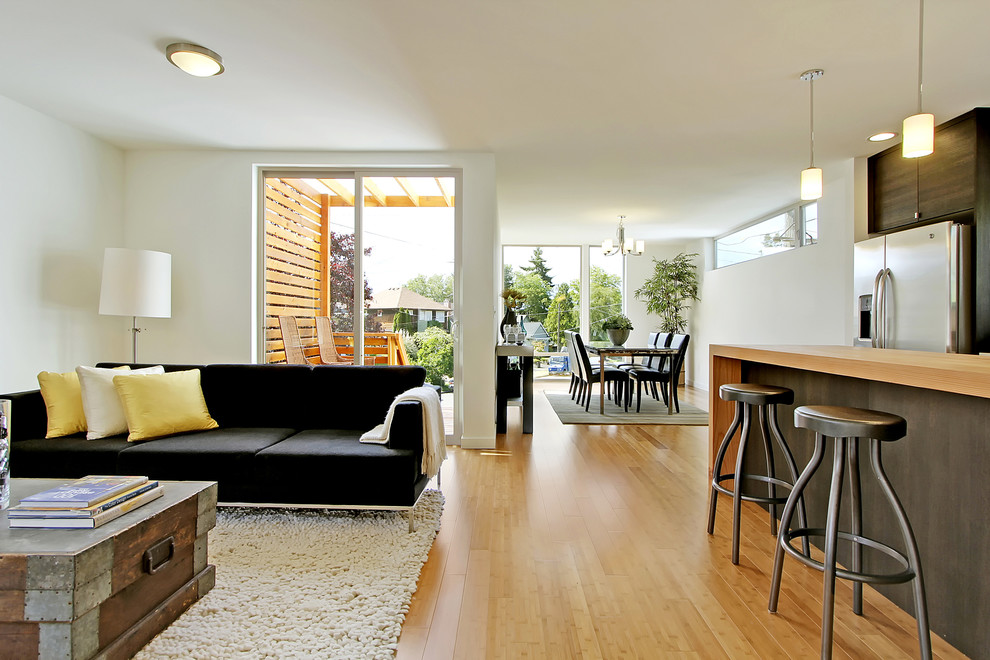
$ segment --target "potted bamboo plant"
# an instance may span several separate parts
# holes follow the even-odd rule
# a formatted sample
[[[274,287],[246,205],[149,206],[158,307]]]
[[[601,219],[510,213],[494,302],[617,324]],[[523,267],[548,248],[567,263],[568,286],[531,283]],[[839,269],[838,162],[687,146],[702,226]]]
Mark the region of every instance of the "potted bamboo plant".
[[[670,333],[684,333],[687,328],[687,321],[684,316],[684,311],[690,308],[690,301],[697,301],[699,292],[697,268],[693,261],[697,253],[686,254],[681,253],[670,259],[660,260],[654,259],[654,273],[635,293],[636,298],[646,303],[647,312],[660,316],[659,331]]]

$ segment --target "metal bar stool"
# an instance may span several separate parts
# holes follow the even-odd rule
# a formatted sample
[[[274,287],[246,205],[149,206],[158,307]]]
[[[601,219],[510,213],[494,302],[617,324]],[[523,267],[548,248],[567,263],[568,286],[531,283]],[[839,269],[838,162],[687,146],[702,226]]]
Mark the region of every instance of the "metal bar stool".
[[[736,402],[734,418],[718,450],[713,469],[712,487],[707,532],[713,535],[718,493],[729,495],[733,497],[732,563],[739,564],[739,536],[741,512],[741,502],[745,500],[769,505],[771,535],[777,535],[776,505],[785,503],[789,498],[777,496],[776,487],[781,486],[791,491],[798,477],[796,464],[779,428],[776,409],[777,404],[793,404],[793,391],[788,388],[747,383],[723,384],[718,392],[723,400]],[[743,459],[748,440],[751,421],[751,408],[757,405],[759,412],[759,420],[767,466],[767,475],[749,474],[743,472]],[[740,423],[742,427],[734,473],[722,474],[722,466],[727,449]],[[776,478],[773,453],[770,441],[771,433],[781,450],[791,475],[791,483]],[[742,493],[742,483],[747,480],[768,483],[768,497]],[[802,524],[806,524],[803,500],[799,510],[799,519]],[[733,491],[724,486],[720,482],[733,479]],[[805,542],[805,553],[810,554],[807,538]]]
[[[926,600],[918,548],[907,516],[883,469],[880,449],[882,441],[894,441],[906,435],[906,421],[901,417],[883,412],[836,406],[801,406],[795,410],[795,426],[816,432],[816,445],[811,459],[792,490],[782,514],[775,555],[769,603],[770,612],[777,611],[784,553],[792,554],[798,561],[824,572],[821,658],[831,658],[836,577],[854,581],[853,611],[862,616],[862,583],[894,584],[912,581],[921,655],[926,660],[932,657]],[[906,546],[906,554],[880,542],[862,535],[862,509],[858,452],[860,438],[869,439],[872,470],[893,510]],[[834,439],[834,459],[826,528],[808,528],[804,522],[801,528],[790,530],[790,523],[796,503],[823,459],[828,438]],[[862,551],[864,545],[890,556],[904,567],[901,572],[889,574],[865,573],[862,569]],[[837,531],[845,465],[849,471],[852,511],[850,532]],[[811,536],[825,536],[825,563],[812,559],[807,552],[802,556],[790,543],[794,538],[805,540]],[[836,567],[836,546],[839,538],[853,542],[853,551],[850,571]]]

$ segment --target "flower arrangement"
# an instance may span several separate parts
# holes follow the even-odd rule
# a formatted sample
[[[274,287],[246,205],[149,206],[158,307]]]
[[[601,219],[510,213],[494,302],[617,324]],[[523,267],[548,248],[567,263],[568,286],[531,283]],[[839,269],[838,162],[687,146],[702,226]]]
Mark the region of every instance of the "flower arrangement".
[[[507,310],[514,310],[522,305],[525,301],[527,297],[525,294],[514,288],[506,288],[501,294],[505,306]]]
[[[626,316],[622,314],[618,314],[605,318],[601,323],[602,330],[615,329],[633,330],[633,325],[630,319]]]

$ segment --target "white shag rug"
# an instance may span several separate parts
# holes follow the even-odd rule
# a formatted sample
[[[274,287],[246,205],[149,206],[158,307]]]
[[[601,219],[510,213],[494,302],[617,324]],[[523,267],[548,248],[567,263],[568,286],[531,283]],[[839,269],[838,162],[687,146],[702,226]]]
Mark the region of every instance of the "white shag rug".
[[[418,530],[409,534],[407,514],[398,512],[219,508],[217,525],[208,538],[210,562],[216,565],[216,586],[135,656],[139,660],[163,658],[203,659],[230,658],[321,658],[373,659],[394,657],[401,627],[420,574],[439,527],[444,498],[438,490],[426,490],[415,510]]]

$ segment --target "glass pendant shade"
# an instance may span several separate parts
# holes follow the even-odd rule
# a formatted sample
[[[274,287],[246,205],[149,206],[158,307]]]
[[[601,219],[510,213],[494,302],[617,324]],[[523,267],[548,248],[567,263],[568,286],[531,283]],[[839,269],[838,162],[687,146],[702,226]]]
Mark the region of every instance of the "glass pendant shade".
[[[815,200],[821,198],[823,193],[823,176],[822,169],[813,167],[802,170],[801,175],[800,196],[802,200]]]
[[[903,122],[903,130],[902,155],[906,158],[917,158],[932,154],[934,149],[934,114],[921,113],[906,118]]]
[[[602,243],[602,248],[603,252],[607,254],[612,252],[615,246],[612,239],[605,239]]]

